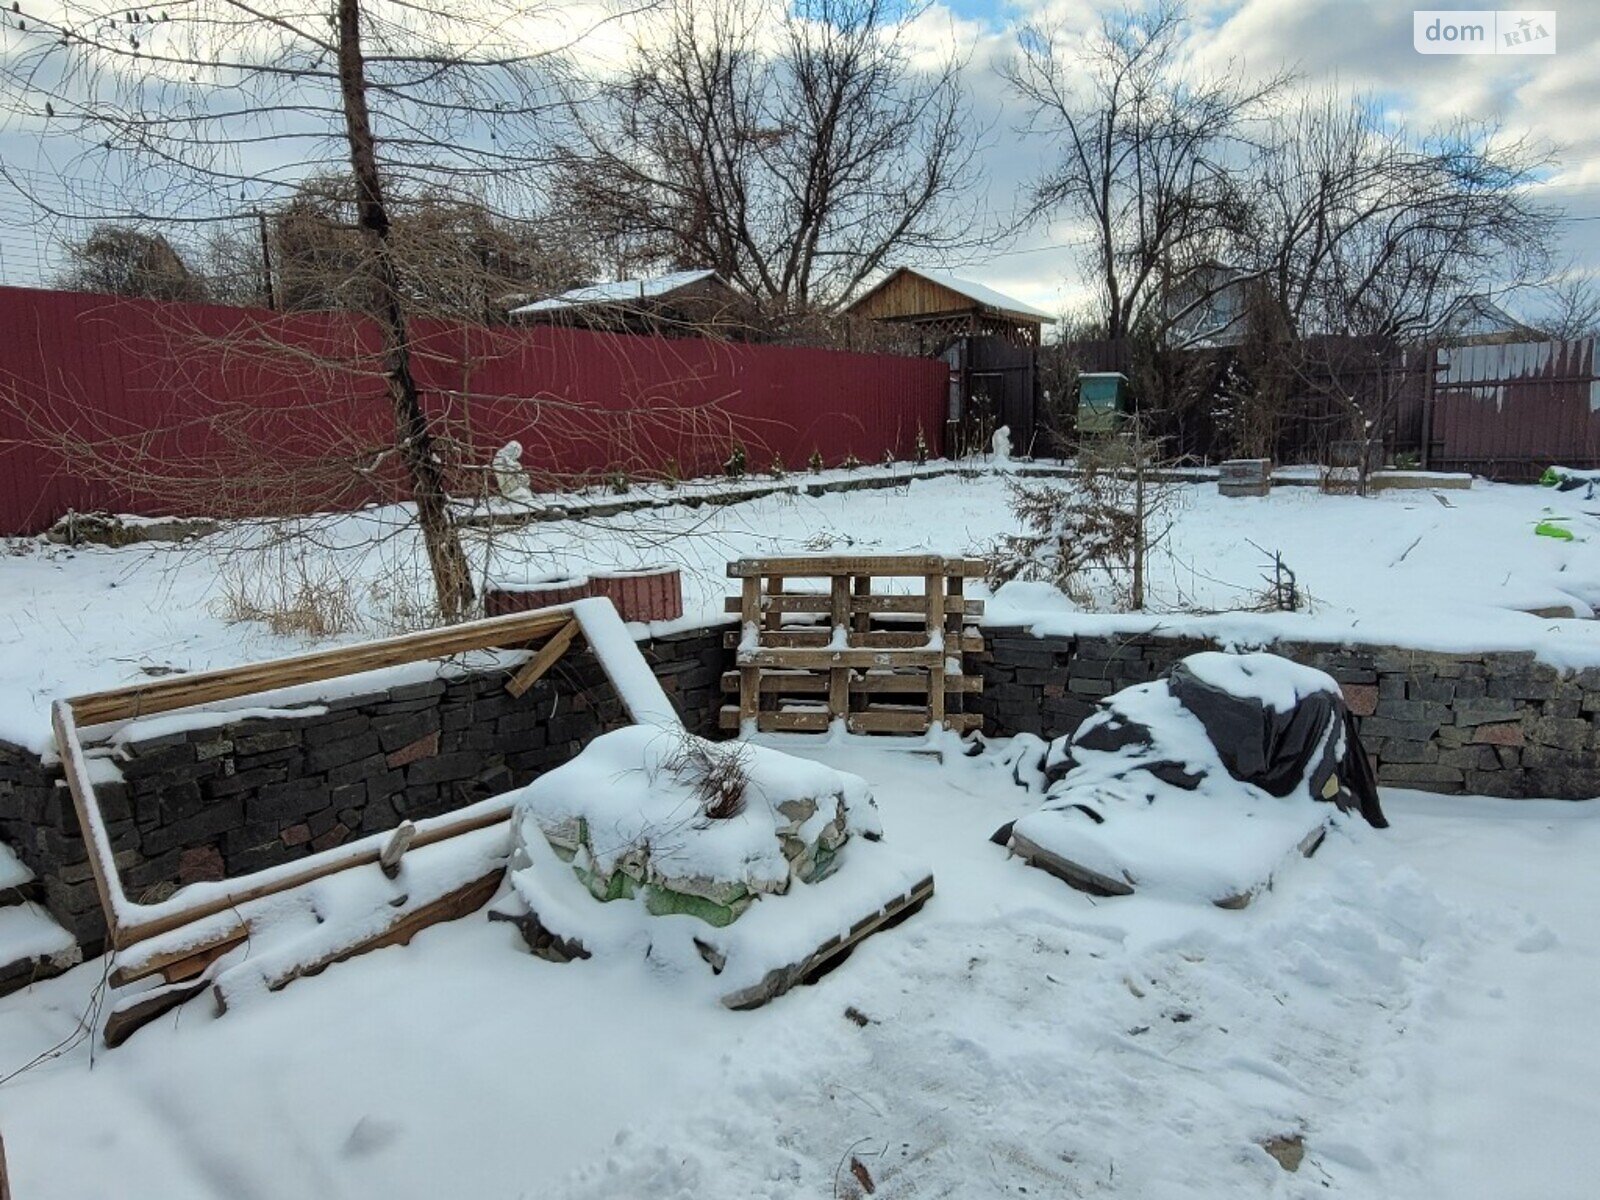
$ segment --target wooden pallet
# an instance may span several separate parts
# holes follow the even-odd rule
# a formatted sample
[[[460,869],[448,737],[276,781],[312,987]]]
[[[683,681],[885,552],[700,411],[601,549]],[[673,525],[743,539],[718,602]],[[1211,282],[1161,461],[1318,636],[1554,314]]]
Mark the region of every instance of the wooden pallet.
[[[983,636],[969,623],[982,615],[983,603],[964,596],[965,579],[985,574],[983,561],[923,554],[903,556],[827,556],[742,559],[729,565],[728,576],[741,580],[741,594],[727,599],[727,610],[741,615],[740,631],[727,635],[727,645],[737,650],[736,670],[723,675],[723,692],[738,699],[722,707],[719,724],[726,730],[748,732],[826,732],[838,723],[852,733],[925,734],[939,725],[962,733],[981,727],[981,715],[964,710],[965,698],[982,690],[981,678],[968,670],[966,659],[983,651]],[[921,592],[888,591],[873,582],[889,579],[920,579]]]

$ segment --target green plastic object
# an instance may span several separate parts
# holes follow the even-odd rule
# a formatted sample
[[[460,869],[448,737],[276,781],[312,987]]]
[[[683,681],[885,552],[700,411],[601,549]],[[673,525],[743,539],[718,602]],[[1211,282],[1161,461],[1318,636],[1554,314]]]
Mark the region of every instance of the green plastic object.
[[[1127,377],[1116,372],[1081,373],[1079,380],[1077,427],[1079,433],[1096,434],[1118,432],[1130,411]]]
[[[1538,481],[1542,486],[1551,487],[1557,486],[1561,482],[1562,476],[1558,473],[1554,467],[1548,467]]]
[[[1570,530],[1559,524],[1554,520],[1543,520],[1537,524],[1534,531],[1536,535],[1567,541],[1575,541],[1575,536]]]

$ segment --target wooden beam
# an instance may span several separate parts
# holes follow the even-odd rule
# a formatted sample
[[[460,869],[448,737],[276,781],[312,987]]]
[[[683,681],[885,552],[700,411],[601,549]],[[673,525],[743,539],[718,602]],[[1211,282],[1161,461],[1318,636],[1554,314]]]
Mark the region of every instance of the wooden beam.
[[[418,933],[432,925],[464,917],[484,906],[497,892],[504,874],[504,866],[498,868],[400,916],[379,932],[306,961],[296,961],[268,974],[265,980],[268,991],[279,991],[297,979],[318,974],[329,966],[375,950],[397,945],[407,945]],[[218,976],[213,986],[220,1012],[226,1012],[229,1004],[228,971]]]
[[[931,571],[943,570],[947,560],[935,555],[889,556],[841,556],[824,555],[741,559],[728,564],[727,573],[730,578],[777,575],[787,578],[810,578],[840,575],[891,576],[921,576]]]
[[[886,710],[869,708],[844,715],[849,732],[862,734],[883,733],[911,734],[924,733],[931,727],[927,709]],[[833,715],[824,708],[760,711],[755,719],[758,732],[796,732],[805,733],[826,732],[832,725]],[[955,713],[945,715],[944,727],[958,732],[966,732],[981,728],[982,714]],[[738,707],[725,704],[719,711],[719,728],[735,732],[741,728]]]
[[[742,668],[781,668],[819,670],[829,670],[836,666],[859,668],[921,667],[929,668],[942,662],[944,652],[938,650],[879,648],[856,648],[841,650],[825,648],[772,648],[762,647],[754,650],[739,650],[736,662]]]
[[[825,627],[810,628],[790,628],[777,631],[762,631],[759,646],[763,649],[813,649],[829,647],[833,641],[831,630]],[[877,631],[850,635],[849,649],[914,650],[928,645],[930,639],[926,631]],[[982,635],[976,632],[944,634],[944,654],[952,655],[980,653],[984,647]],[[742,641],[738,635],[730,631],[724,635],[724,649],[737,649]]]
[[[925,597],[916,594],[888,595],[857,594],[851,597],[851,611],[855,614],[892,614],[921,615],[925,609]],[[813,614],[831,613],[831,595],[819,593],[786,593],[779,595],[765,595],[762,600],[762,609],[766,612]],[[953,594],[946,599],[945,612],[974,621],[982,617],[984,601],[963,599]],[[725,612],[741,613],[742,601],[741,597],[725,597]],[[950,579],[952,587],[960,580]]]
[[[849,686],[852,694],[925,694],[928,686],[927,672],[856,671],[851,674]],[[829,682],[825,676],[808,672],[782,672],[766,670],[760,673],[759,686],[763,694],[824,695],[829,692]],[[978,675],[947,675],[945,682],[946,693],[982,693],[984,680]],[[724,672],[721,679],[722,689],[726,694],[736,694],[740,687],[740,675],[737,671]]]
[[[569,619],[538,651],[534,656],[506,681],[505,690],[514,697],[519,698],[536,683],[564,654],[580,631],[578,621]]]
[[[572,617],[569,605],[488,619],[303,655],[229,668],[171,677],[132,686],[70,698],[75,721],[83,727],[208,704],[253,694],[492,647],[517,647],[561,629]]]
[[[724,995],[722,1005],[734,1010],[747,1010],[761,1006],[794,987],[816,977],[834,960],[848,952],[855,945],[873,933],[908,917],[918,911],[934,893],[934,878],[929,875],[880,909],[855,922],[847,931],[836,935],[796,962],[769,972],[753,985]]]

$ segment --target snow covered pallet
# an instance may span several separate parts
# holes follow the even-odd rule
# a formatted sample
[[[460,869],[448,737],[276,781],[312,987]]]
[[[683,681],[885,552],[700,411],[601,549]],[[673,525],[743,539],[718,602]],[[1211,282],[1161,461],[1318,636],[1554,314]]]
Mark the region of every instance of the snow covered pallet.
[[[209,987],[223,1010],[249,991],[275,991],[292,980],[369,949],[406,942],[426,925],[463,916],[487,903],[500,883],[508,853],[509,798],[500,796],[248,875],[189,886],[157,904],[135,903],[122,887],[94,784],[114,769],[108,759],[86,754],[78,730],[221,703],[237,698],[481,650],[528,651],[510,660],[505,689],[519,696],[534,684],[580,635],[585,638],[634,722],[681,729],[679,718],[608,599],[590,600],[236,668],[193,674],[55,702],[53,715],[57,744],[82,828],[116,960],[110,981],[120,989],[159,974],[163,985],[115,1000],[106,1040],[119,1042],[140,1025]]]
[[[741,615],[740,632],[729,635],[729,646],[737,650],[736,670],[724,676],[724,691],[739,698],[721,709],[721,728],[742,733],[825,732],[840,724],[851,733],[925,734],[938,726],[962,732],[980,727],[980,715],[963,711],[965,696],[981,690],[981,677],[964,669],[965,657],[982,651],[982,637],[969,622],[982,615],[982,602],[964,598],[964,579],[984,574],[984,562],[930,555],[901,556],[831,556],[743,559],[728,565],[728,576],[742,580],[741,595],[727,599],[727,609]],[[874,579],[921,578],[921,594],[874,590]]]
[[[516,792],[510,890],[490,916],[515,923],[533,952],[554,962],[636,955],[730,1009],[752,1009],[825,972],[868,936],[915,913],[934,892],[929,867],[885,845],[877,810],[865,780],[830,767],[746,742],[711,743],[686,732],[630,727],[599,736],[576,758]]]

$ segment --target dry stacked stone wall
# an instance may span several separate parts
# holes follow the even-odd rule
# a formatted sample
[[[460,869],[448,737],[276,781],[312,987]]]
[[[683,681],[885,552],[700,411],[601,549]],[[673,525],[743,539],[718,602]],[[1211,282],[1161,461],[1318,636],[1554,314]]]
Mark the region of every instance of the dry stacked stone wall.
[[[1435,653],[1395,647],[1274,644],[1272,651],[1326,672],[1340,683],[1352,712],[1358,717],[1364,746],[1375,760],[1380,784],[1457,794],[1578,799],[1600,796],[1600,667],[1566,673],[1537,661],[1531,652]],[[989,629],[982,667],[985,691],[974,699],[990,734],[1032,733],[1049,738],[1072,732],[1103,697],[1130,685],[1161,677],[1176,659],[1216,646],[1202,641],[1159,637],[1034,637],[1025,629]]]
[[[232,723],[129,742],[114,757],[123,781],[95,786],[126,892],[135,899],[158,900],[184,884],[235,876],[287,862],[396,825],[401,819],[434,816],[524,784],[576,754],[592,737],[626,722],[624,708],[593,655],[578,643],[548,675],[520,698],[505,692],[506,669],[429,679]],[[104,922],[75,810],[57,768],[18,748],[0,745],[0,834],[38,875],[47,908],[93,953],[104,942]],[[714,737],[724,656],[719,628],[657,639],[640,647],[690,729]]]

